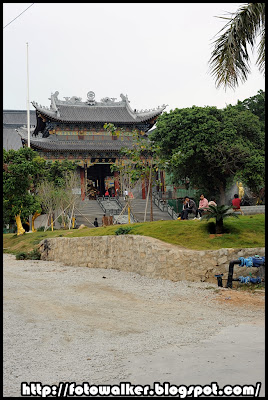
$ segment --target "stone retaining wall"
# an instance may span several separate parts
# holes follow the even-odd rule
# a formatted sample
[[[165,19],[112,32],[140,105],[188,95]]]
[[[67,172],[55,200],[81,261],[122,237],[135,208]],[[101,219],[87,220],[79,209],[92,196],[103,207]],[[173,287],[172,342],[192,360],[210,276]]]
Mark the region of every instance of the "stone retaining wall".
[[[157,239],[143,236],[129,235],[122,235],[120,236],[107,236],[72,238],[55,238],[43,240],[40,244],[41,259],[57,261],[71,266],[95,268],[110,268],[138,273],[145,276],[156,278],[168,279],[174,281],[186,280],[193,281],[202,281],[218,283],[214,275],[219,273],[223,273],[225,279],[228,276],[229,262],[240,257],[247,257],[256,255],[265,256],[265,248],[237,249],[227,248],[218,250],[196,251],[185,249],[175,245],[165,243]],[[234,278],[241,275],[246,276],[251,272],[254,277],[258,272],[258,268],[253,268],[234,266]]]

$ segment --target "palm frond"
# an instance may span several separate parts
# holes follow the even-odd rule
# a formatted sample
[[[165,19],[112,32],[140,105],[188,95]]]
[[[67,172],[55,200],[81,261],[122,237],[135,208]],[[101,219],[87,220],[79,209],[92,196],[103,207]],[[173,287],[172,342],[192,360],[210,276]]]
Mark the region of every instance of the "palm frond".
[[[229,210],[232,209],[232,206],[228,206],[224,205],[217,206],[209,205],[207,209],[207,212],[201,218],[201,220],[208,220],[212,218],[215,218],[217,222],[218,221],[221,219],[223,219],[229,217],[233,217],[238,218],[238,215],[233,213],[228,213]]]
[[[258,57],[256,63],[261,73],[265,74],[265,29],[263,29],[261,34],[261,38],[257,49]]]
[[[248,46],[254,47],[257,35],[262,28],[265,33],[265,3],[247,3],[239,8],[237,12],[231,14],[230,18],[224,17],[229,21],[218,33],[224,32],[213,42],[214,48],[209,63],[212,76],[216,78],[216,86],[220,87],[222,84],[225,88],[229,87],[234,88],[238,85],[239,80],[243,82],[246,80],[250,71],[250,60],[248,52]],[[259,68],[264,69],[265,48],[264,35],[263,33],[259,52],[258,62]]]

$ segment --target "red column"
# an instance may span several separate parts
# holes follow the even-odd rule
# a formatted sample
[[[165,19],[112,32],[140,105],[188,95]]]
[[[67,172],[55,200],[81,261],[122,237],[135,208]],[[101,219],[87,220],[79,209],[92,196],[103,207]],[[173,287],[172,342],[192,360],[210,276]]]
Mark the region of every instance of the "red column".
[[[142,179],[142,199],[146,199],[146,192],[145,185],[146,187],[145,179]]]
[[[84,180],[85,178],[84,173],[84,169],[82,168],[80,168],[80,174],[81,190],[81,197],[83,202],[85,198],[85,185]]]
[[[115,192],[116,194],[118,188],[118,192],[120,190],[119,179],[118,180],[119,176],[119,172],[118,171],[114,171],[114,181]]]
[[[160,178],[161,182],[162,186],[161,184],[161,190],[163,194],[165,191],[165,187],[164,172],[162,171],[160,171]]]

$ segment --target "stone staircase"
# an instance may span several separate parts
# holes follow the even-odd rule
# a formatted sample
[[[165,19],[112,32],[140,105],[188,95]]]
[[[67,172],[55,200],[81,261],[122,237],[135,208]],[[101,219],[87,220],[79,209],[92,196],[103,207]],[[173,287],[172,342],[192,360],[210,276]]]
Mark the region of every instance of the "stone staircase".
[[[91,228],[96,216],[98,220],[99,226],[102,226],[102,219],[104,211],[96,200],[90,200],[86,199],[81,201],[78,207],[83,216],[77,211],[75,211],[76,221],[78,227],[82,224]],[[128,223],[128,213],[126,208],[123,214],[119,216],[122,209],[126,203],[123,197],[119,197],[119,203],[121,204],[121,211],[120,209],[115,201],[111,199],[110,200],[106,199],[103,201],[103,205],[106,211],[106,215],[113,215],[114,219],[114,223],[124,224]],[[131,222],[144,222],[144,215],[146,203],[146,199],[136,198],[131,200],[131,210],[136,221],[131,217]],[[260,205],[258,206],[241,206],[241,209],[245,215],[251,215],[265,213],[265,205]],[[173,220],[166,210],[162,212],[153,202],[153,221],[164,220]],[[146,221],[150,222],[150,201],[149,199],[147,210]],[[194,215],[189,213],[189,219],[193,219]]]
[[[102,226],[102,218],[104,213],[102,209],[96,200],[90,200],[86,198],[85,199],[85,200],[80,202],[77,208],[79,209],[79,211],[84,215],[82,215],[76,210],[75,209],[75,214],[77,227],[78,227],[82,224],[83,224],[88,227],[95,227],[92,225],[96,217],[97,217],[99,225],[100,226]]]
[[[131,200],[131,209],[135,218],[140,222],[144,222],[144,216],[146,204],[146,199],[136,198]],[[153,219],[154,221],[163,220],[172,220],[171,216],[169,215],[167,211],[161,211],[153,202]],[[146,217],[146,221],[150,221],[150,211],[151,209],[150,200],[149,198],[147,209]],[[125,202],[122,197],[121,203],[125,204]]]
[[[126,208],[124,209],[126,203],[122,197],[118,199],[111,197],[106,198],[104,197],[98,197],[98,202],[101,207],[106,215],[112,215],[113,217],[113,223],[116,224],[116,223],[121,224],[127,224],[129,221],[128,213],[128,209]],[[130,213],[130,222],[132,223],[137,222],[134,217],[132,213]]]
[[[128,212],[127,207],[121,216],[120,214],[126,203],[123,197],[119,197],[119,203],[121,206],[121,210],[116,202],[112,199],[106,199],[100,201],[104,209],[100,205],[97,200],[88,200],[87,198],[79,203],[78,208],[83,215],[81,215],[76,209],[75,213],[77,228],[82,224],[88,227],[93,227],[93,223],[96,216],[98,220],[99,226],[102,226],[102,218],[104,214],[109,215],[113,215],[114,223],[124,224],[128,223]],[[131,218],[131,222],[144,222],[144,215],[146,203],[146,199],[136,198],[131,200],[131,210],[135,219]],[[162,220],[172,220],[171,216],[169,215],[167,211],[161,211],[153,202],[153,221]],[[146,221],[150,222],[150,200],[147,207]]]

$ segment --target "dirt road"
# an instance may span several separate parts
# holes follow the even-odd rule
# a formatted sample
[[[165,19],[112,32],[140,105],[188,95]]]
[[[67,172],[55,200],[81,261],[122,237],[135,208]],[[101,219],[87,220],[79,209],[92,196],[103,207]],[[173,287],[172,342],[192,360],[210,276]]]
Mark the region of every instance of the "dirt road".
[[[227,384],[255,384],[262,381],[261,395],[264,395],[264,293],[247,294],[228,289],[219,289],[216,284],[185,282],[174,282],[143,277],[136,274],[113,270],[68,267],[58,263],[41,261],[17,261],[14,256],[4,254],[4,396],[20,397],[21,382],[40,382],[44,384],[57,385],[61,382],[70,382],[96,384],[117,384],[128,381],[134,384],[152,384],[157,381],[161,383],[167,381],[175,385],[206,384],[217,381],[220,387]]]

